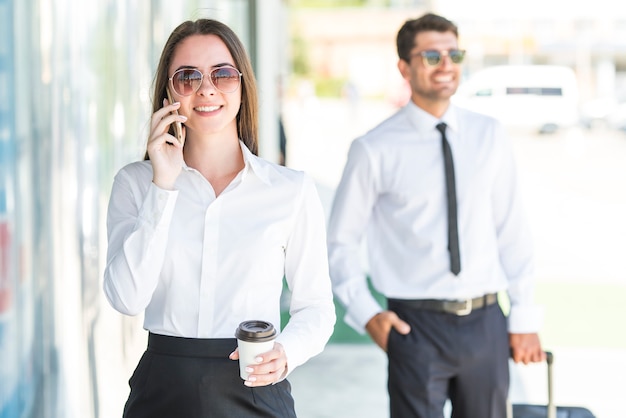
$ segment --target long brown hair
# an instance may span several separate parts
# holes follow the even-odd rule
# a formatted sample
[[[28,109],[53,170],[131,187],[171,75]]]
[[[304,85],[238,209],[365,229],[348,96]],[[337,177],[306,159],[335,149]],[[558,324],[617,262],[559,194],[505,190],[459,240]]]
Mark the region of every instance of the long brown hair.
[[[216,35],[224,42],[234,60],[235,67],[242,73],[241,94],[241,106],[236,118],[237,122],[237,129],[239,137],[253,154],[258,155],[258,99],[256,81],[248,55],[242,43],[233,30],[226,25],[218,21],[210,19],[199,19],[195,21],[186,21],[179,25],[170,35],[163,49],[154,80],[152,113],[163,107],[162,101],[166,94],[166,90],[169,80],[168,71],[176,48],[180,42],[192,35]],[[149,159],[147,150],[144,159]],[[173,134],[173,128],[170,128],[170,133]]]

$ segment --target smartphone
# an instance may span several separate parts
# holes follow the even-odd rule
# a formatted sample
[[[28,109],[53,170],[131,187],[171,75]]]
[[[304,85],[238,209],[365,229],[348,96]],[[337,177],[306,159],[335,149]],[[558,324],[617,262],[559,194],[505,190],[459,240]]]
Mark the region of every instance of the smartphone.
[[[180,121],[175,121],[173,127],[175,136],[179,142],[179,143],[183,144],[182,133],[182,125]],[[169,88],[167,88],[166,91],[167,94],[167,98],[170,104],[174,103],[174,101],[170,92]],[[178,115],[178,111],[175,110],[171,113]]]

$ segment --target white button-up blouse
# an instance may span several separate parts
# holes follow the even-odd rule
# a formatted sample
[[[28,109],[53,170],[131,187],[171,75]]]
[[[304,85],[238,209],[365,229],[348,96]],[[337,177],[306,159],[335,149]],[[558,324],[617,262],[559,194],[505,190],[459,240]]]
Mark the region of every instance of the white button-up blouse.
[[[217,198],[209,182],[196,170],[185,166],[177,180],[175,191],[162,190],[153,183],[151,161],[134,162],[122,168],[115,178],[110,198],[107,221],[108,239],[107,265],[104,275],[104,291],[111,305],[121,313],[134,316],[145,311],[144,328],[158,334],[196,338],[234,338],[234,332],[240,322],[253,319],[266,320],[281,328],[281,301],[288,301],[290,319],[276,340],[283,345],[288,358],[290,372],[323,349],[333,331],[335,315],[328,269],[324,212],[313,181],[304,173],[268,162],[254,155],[241,143],[245,167]],[[283,292],[285,278],[288,290]]]

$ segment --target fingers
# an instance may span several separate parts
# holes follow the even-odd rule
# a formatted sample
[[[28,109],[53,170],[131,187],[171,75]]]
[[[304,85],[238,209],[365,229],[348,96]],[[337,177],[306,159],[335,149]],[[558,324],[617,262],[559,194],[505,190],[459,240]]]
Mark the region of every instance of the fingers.
[[[243,383],[247,386],[252,387],[269,385],[279,381],[286,372],[286,363],[275,360],[261,365],[249,366],[246,367],[246,372],[250,373],[247,380]]]
[[[512,350],[512,358],[515,363],[519,363],[528,364],[529,362],[528,357],[525,351],[526,350],[520,349],[516,349]]]
[[[542,351],[530,350],[518,349],[513,351],[513,358],[514,362],[526,364],[533,363],[541,362],[545,361],[545,353],[541,352]]]
[[[280,344],[276,342],[275,349],[259,356],[259,360],[257,364],[250,365],[246,366],[246,372],[250,373],[247,380],[243,383],[247,386],[252,387],[269,385],[278,381],[286,374],[287,368],[287,359],[284,350]],[[231,353],[231,358],[235,354]]]
[[[188,120],[185,116],[177,114],[177,110],[180,106],[180,103],[169,104],[167,100],[163,100],[164,106],[152,114],[150,136],[147,145],[147,152],[152,163],[153,173],[153,182],[159,187],[168,190],[174,190],[175,183],[182,169],[183,163],[183,151],[184,137],[186,130],[182,129],[183,135],[183,140],[180,141],[169,133],[171,123],[180,123]]]
[[[377,314],[368,321],[365,328],[368,333],[372,339],[383,351],[387,352],[387,345],[389,332],[391,328],[391,322],[390,315],[388,315],[392,313],[388,311],[384,311]]]
[[[170,104],[165,98],[163,101],[163,107],[159,109],[152,115],[151,124],[151,132],[156,132],[158,127],[164,127],[164,125],[170,125],[162,123],[165,118],[169,116],[175,116],[174,112],[178,112],[180,106],[180,102],[172,103]],[[170,119],[175,120],[175,117]],[[161,132],[163,131],[161,128]]]
[[[392,327],[401,334],[405,335],[410,332],[410,328],[409,324],[399,318],[395,312],[391,311],[382,311],[370,319],[366,325],[366,329],[375,343],[385,351],[387,351],[388,338]]]
[[[528,364],[534,362],[542,362],[546,360],[546,354],[542,349],[538,335],[535,333],[530,334],[510,334],[511,355],[514,362],[519,363]]]
[[[544,362],[546,359],[546,355],[544,351],[543,351],[539,348],[536,348],[529,350],[523,358],[522,361],[525,364],[531,363]]]
[[[183,123],[187,120],[186,116],[177,114],[180,105],[179,101],[170,105],[166,99],[163,100],[164,106],[153,114],[151,121],[151,133],[149,142],[159,141],[162,142],[166,142],[176,146],[179,141],[174,137],[168,133],[172,123]],[[180,141],[181,148],[184,142],[185,141]],[[185,132],[183,127],[183,133]]]
[[[396,315],[396,319],[393,323],[393,326],[395,330],[399,333],[403,335],[406,335],[410,333],[411,328],[409,324],[398,317]]]

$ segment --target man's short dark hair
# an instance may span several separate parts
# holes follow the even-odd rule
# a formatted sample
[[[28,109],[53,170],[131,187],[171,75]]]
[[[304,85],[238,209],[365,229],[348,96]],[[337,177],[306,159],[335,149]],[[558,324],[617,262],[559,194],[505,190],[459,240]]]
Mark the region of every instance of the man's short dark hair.
[[[410,53],[415,45],[415,38],[418,33],[426,31],[451,32],[458,38],[458,28],[453,22],[441,16],[432,13],[428,13],[418,18],[407,20],[400,29],[397,36],[397,50],[399,58],[410,62]]]

